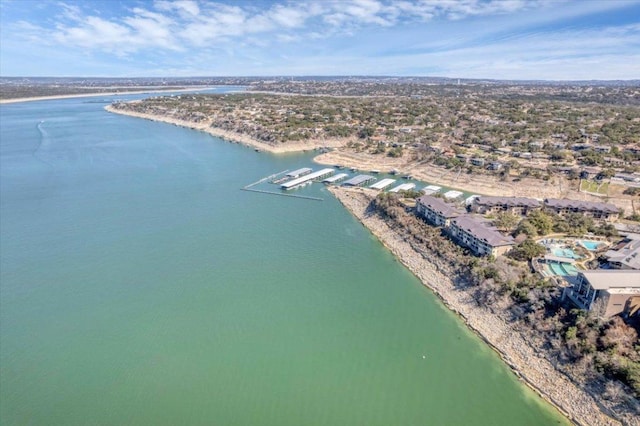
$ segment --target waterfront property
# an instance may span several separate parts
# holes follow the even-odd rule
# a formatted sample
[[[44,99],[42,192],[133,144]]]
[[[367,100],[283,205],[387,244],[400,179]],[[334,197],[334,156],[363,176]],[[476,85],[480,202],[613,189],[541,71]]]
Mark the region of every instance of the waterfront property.
[[[570,213],[578,213],[595,219],[606,220],[615,220],[618,218],[620,211],[615,205],[607,203],[582,201],[565,199],[545,199],[544,204],[545,209],[553,212],[563,217]]]
[[[469,215],[462,215],[450,220],[449,232],[453,239],[460,244],[469,248],[475,255],[492,255],[496,257],[504,254],[510,250],[515,243],[513,237],[503,235],[496,229],[480,218]]]
[[[568,297],[578,308],[588,310],[595,310],[601,315],[607,318],[618,314],[633,315],[637,313],[636,307],[640,296],[640,271],[630,270],[594,270],[590,271],[580,271],[573,285],[565,289],[563,297]]]
[[[614,247],[607,251],[604,255],[607,259],[611,268],[615,269],[630,270],[640,270],[640,236],[633,238],[627,238]]]
[[[363,186],[376,180],[376,178],[372,176],[368,175],[358,175],[343,183],[344,186]]]
[[[471,211],[482,214],[492,214],[504,212],[522,216],[526,216],[533,210],[540,209],[542,206],[539,201],[531,198],[519,197],[505,197],[479,196],[471,205]]]
[[[281,188],[285,190],[289,190],[298,188],[308,184],[315,180],[322,179],[332,175],[335,173],[335,169],[331,168],[326,168],[303,176],[288,182],[281,184]]]
[[[450,225],[450,220],[464,214],[453,205],[444,201],[443,199],[427,195],[419,197],[416,201],[416,210],[417,214],[425,219],[429,223],[436,226],[442,226],[446,228]]]

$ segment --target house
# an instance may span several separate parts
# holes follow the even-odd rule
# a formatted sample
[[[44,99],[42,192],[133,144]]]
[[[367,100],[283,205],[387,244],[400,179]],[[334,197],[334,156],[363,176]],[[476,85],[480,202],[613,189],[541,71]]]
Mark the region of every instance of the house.
[[[610,267],[614,269],[631,270],[640,270],[640,236],[635,239],[631,238],[627,238],[621,242],[621,243],[607,251],[604,255],[607,259]]]
[[[563,297],[568,297],[579,309],[594,310],[606,318],[620,314],[631,315],[637,313],[637,308],[632,307],[637,301],[640,296],[640,271],[632,270],[593,270],[579,272],[574,284],[564,290]]]
[[[489,170],[499,170],[503,167],[502,163],[495,161],[493,162],[491,162],[487,168]]]
[[[433,225],[438,226],[449,227],[451,219],[459,216],[463,213],[451,204],[446,202],[441,198],[434,197],[429,195],[425,195],[418,198],[416,202],[416,211],[418,215],[422,217],[428,222]]]
[[[531,211],[535,209],[539,209],[543,206],[539,201],[531,198],[519,197],[503,197],[481,196],[476,198],[471,206],[471,211],[481,214],[506,212],[523,216],[526,216]]]
[[[544,199],[544,205],[545,209],[553,212],[563,217],[569,213],[579,213],[595,219],[608,220],[616,220],[620,214],[620,210],[615,205],[607,203],[582,201],[565,199]]]
[[[503,255],[511,249],[515,242],[511,236],[506,236],[502,234],[495,228],[491,226],[484,220],[468,215],[462,215],[450,220],[449,233],[455,242],[470,249],[474,254],[482,256],[489,255],[496,257]]]

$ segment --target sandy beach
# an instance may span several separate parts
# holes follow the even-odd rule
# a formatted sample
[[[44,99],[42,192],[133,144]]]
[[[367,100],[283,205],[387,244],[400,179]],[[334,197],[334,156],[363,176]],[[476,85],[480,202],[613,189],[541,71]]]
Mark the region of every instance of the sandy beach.
[[[463,289],[456,288],[448,273],[442,266],[425,258],[379,217],[366,214],[366,208],[376,192],[364,189],[350,189],[339,187],[328,188],[348,210],[366,227],[427,287],[433,291],[447,307],[460,316],[466,324],[499,353],[502,358],[516,373],[522,380],[542,397],[554,405],[573,422],[580,425],[598,426],[623,424],[638,425],[640,421],[631,414],[621,415],[622,423],[605,414],[607,401],[599,397],[595,398],[572,382],[567,376],[555,369],[551,362],[536,348],[532,346],[522,334],[498,315],[478,305],[471,295]]]

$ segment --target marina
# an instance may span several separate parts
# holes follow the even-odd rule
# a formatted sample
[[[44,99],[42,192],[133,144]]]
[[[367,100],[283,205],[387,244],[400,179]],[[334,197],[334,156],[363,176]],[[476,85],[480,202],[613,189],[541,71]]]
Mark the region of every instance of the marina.
[[[402,191],[407,191],[412,189],[415,188],[416,185],[413,183],[404,183],[406,184],[401,184],[389,190],[389,192],[396,193]]]
[[[387,187],[392,184],[397,180],[393,179],[387,178],[379,181],[370,186],[370,188],[375,189],[381,190]]]
[[[367,184],[376,180],[376,178],[372,176],[368,175],[358,175],[343,183],[344,186],[363,186]]]

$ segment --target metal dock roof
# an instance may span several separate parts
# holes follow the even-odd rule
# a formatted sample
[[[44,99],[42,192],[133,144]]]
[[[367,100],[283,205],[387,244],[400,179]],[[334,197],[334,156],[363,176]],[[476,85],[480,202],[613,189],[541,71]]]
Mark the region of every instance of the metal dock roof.
[[[349,176],[347,173],[340,173],[336,175],[335,175],[323,180],[323,183],[334,183],[343,179],[344,179]]]
[[[452,190],[443,194],[443,197],[446,199],[453,199],[458,198],[463,195],[463,193],[459,191]]]
[[[381,190],[390,185],[394,183],[397,180],[388,178],[387,179],[383,179],[380,181],[370,186],[370,188],[375,189],[379,189]]]
[[[435,193],[440,191],[442,188],[442,187],[434,185],[429,185],[422,189],[423,192],[428,191],[433,191],[430,193]]]
[[[322,177],[328,176],[334,173],[336,169],[330,168],[326,168],[321,170],[320,170],[285,183],[281,185],[281,188],[286,190],[294,188],[298,186]]]
[[[366,183],[376,179],[372,176],[368,175],[359,175],[354,177],[343,183],[343,185],[348,186],[358,186]]]
[[[301,176],[312,172],[312,169],[310,168],[302,168],[295,170],[286,174],[286,176],[293,178],[296,178]]]
[[[404,183],[406,184],[401,184],[388,191],[391,192],[395,192],[411,190],[411,189],[415,188],[415,184],[413,183]]]

